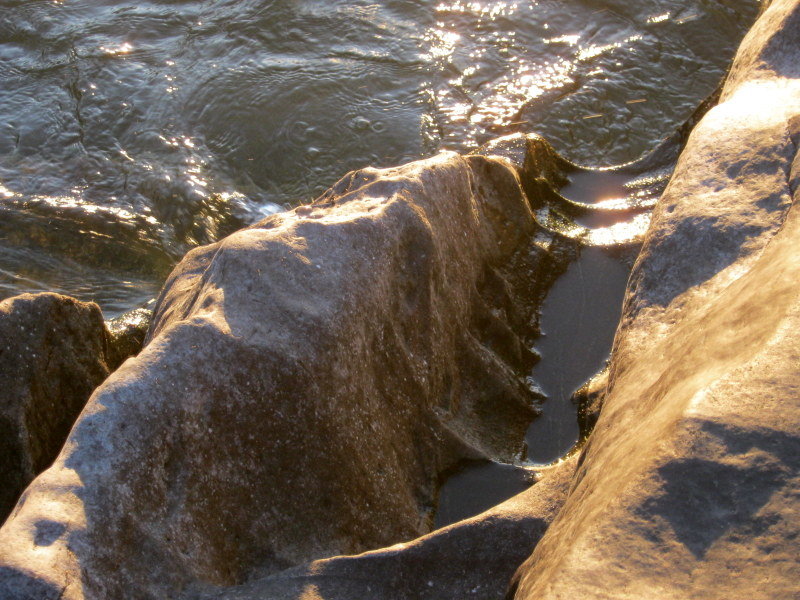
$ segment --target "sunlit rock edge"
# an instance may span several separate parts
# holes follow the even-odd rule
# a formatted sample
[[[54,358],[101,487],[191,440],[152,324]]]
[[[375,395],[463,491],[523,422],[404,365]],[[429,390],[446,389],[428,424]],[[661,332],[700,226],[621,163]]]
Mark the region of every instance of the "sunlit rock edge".
[[[597,423],[583,452],[564,507],[519,572],[509,596],[519,600],[576,597],[613,598],[797,598],[800,577],[798,478],[800,463],[800,412],[798,408],[798,328],[800,317],[799,263],[796,250],[800,227],[794,203],[797,197],[797,145],[800,102],[798,47],[800,4],[794,0],[774,0],[742,43],[717,106],[696,127],[656,210],[630,281],[610,363],[607,387]]]

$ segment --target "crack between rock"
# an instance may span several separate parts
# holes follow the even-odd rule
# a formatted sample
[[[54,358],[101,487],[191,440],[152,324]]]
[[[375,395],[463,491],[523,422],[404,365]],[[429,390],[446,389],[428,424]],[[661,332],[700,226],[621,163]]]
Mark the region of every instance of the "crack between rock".
[[[789,125],[787,125],[787,137],[793,151],[786,171],[787,188],[789,189],[791,197],[791,204],[794,205],[795,200],[795,196],[797,192],[797,186],[792,184],[792,172],[794,163],[797,158],[798,152],[797,144],[793,136]]]

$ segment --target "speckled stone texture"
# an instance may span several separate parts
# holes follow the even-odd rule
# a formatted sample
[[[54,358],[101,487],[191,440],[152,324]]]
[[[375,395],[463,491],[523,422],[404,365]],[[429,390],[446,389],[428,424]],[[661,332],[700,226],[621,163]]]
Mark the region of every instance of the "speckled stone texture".
[[[524,380],[536,358],[530,350],[538,304],[559,267],[557,245],[535,223],[516,170],[504,159],[446,154],[398,168],[352,172],[313,204],[268,218],[221,241],[190,252],[172,273],[157,304],[147,344],[139,356],[124,363],[92,397],[53,467],[33,481],[17,511],[0,532],[0,598],[113,599],[187,597],[210,586],[228,586],[325,556],[355,553],[427,534],[440,475],[463,458],[512,458],[524,451],[522,436],[534,414],[537,397]]]
[[[584,452],[566,504],[518,575],[514,597],[518,600],[582,598],[645,599],[797,599],[800,595],[800,253],[800,213],[794,205],[798,198],[800,114],[800,4],[795,0],[774,0],[744,40],[722,94],[721,101],[696,127],[657,210],[631,279],[612,356],[608,384],[598,422]]]
[[[20,494],[36,475],[49,466],[58,454],[74,422],[92,392],[108,375],[108,344],[101,312],[97,305],[50,293],[20,295],[0,302],[0,524],[5,519],[15,505]]]

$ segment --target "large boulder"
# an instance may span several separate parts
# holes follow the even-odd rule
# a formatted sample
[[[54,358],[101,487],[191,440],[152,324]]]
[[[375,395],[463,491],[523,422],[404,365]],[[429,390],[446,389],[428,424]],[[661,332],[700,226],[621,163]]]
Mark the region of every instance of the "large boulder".
[[[598,421],[585,450],[566,504],[517,576],[516,600],[568,598],[712,598],[797,599],[800,579],[800,226],[797,202],[800,177],[800,1],[774,0],[743,42],[718,104],[696,127],[659,204],[630,281]]]
[[[531,349],[538,303],[561,265],[556,242],[536,224],[516,170],[504,159],[446,154],[398,168],[352,172],[313,204],[268,218],[221,241],[190,252],[171,274],[157,304],[147,344],[139,357],[127,361],[92,397],[55,464],[33,482],[0,534],[0,598],[163,598],[192,593],[210,585],[229,585],[318,558],[358,552],[414,538],[428,532],[441,474],[465,458],[515,459],[524,455],[523,434],[535,413],[536,392],[525,378],[536,358]]]
[[[5,520],[24,488],[56,458],[75,420],[93,391],[109,374],[107,336],[100,310],[98,305],[51,293],[19,295],[0,302],[0,522]]]

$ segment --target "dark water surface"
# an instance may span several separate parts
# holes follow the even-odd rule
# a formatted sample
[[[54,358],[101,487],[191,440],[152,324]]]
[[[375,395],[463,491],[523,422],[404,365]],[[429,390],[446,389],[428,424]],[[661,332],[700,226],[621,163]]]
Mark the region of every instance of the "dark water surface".
[[[605,364],[612,344],[631,264],[628,256],[619,256],[619,250],[588,246],[556,282],[549,292],[542,309],[541,322],[542,335],[535,345],[542,358],[533,370],[532,378],[547,398],[542,407],[542,413],[529,427],[526,437],[528,448],[527,465],[535,467],[557,461],[573,448],[579,437],[577,408],[571,401],[572,394]],[[440,491],[434,526],[439,528],[479,514],[527,489],[533,483],[533,473],[519,466],[488,462],[465,465],[446,480]],[[581,201],[591,202],[593,198],[586,196]]]
[[[54,289],[98,301],[110,317],[153,296],[172,265],[191,246],[213,240],[269,212],[311,199],[346,171],[367,165],[388,166],[435,153],[440,148],[467,150],[493,136],[521,130],[542,132],[567,156],[583,163],[611,164],[635,158],[680,123],[715,86],[758,6],[756,1],[646,0],[636,2],[608,0],[468,1],[153,0],[135,3],[117,0],[0,0],[0,298],[24,291]]]
[[[434,520],[434,530],[481,513],[529,488],[534,481],[534,474],[526,469],[511,465],[492,462],[469,464],[448,478],[440,489],[438,505]]]
[[[590,247],[582,249],[580,256],[556,282],[548,293],[542,308],[541,327],[543,335],[537,342],[536,347],[542,358],[533,370],[533,378],[547,397],[541,416],[531,424],[526,437],[529,462],[545,464],[558,460],[578,442],[579,432],[576,408],[571,401],[571,396],[578,388],[603,367],[608,357],[619,318],[625,289],[630,270],[628,262],[611,254],[607,249]]]

